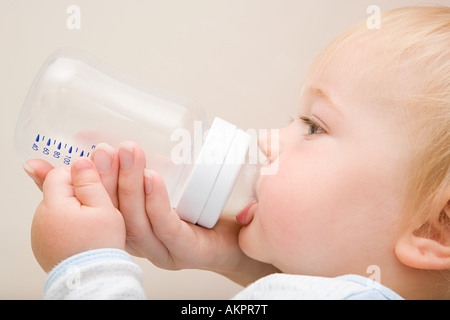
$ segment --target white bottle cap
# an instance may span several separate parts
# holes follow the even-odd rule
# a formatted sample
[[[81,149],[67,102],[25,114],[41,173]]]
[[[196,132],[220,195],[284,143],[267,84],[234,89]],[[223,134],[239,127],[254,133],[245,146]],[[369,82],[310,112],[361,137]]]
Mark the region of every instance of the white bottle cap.
[[[176,210],[181,219],[192,223],[201,225],[208,228],[212,228],[216,223],[229,197],[237,179],[240,169],[245,160],[250,141],[250,135],[237,128],[236,126],[225,121],[219,118],[215,118],[188,179],[177,206]]]

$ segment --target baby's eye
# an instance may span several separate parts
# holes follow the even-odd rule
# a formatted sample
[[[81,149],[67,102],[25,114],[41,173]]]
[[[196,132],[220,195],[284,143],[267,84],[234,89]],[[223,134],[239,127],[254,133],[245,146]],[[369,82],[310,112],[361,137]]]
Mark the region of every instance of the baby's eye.
[[[325,133],[325,130],[318,124],[311,119],[307,117],[303,116],[300,116],[300,118],[303,122],[305,124],[308,126],[308,131],[306,135],[315,135]]]

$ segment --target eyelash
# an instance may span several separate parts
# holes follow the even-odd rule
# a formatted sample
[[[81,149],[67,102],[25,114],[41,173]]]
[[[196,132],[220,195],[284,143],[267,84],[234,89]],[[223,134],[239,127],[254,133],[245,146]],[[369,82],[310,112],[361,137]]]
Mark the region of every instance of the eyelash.
[[[305,116],[299,115],[298,117],[304,124],[308,126],[308,130],[307,134],[304,135],[309,136],[325,133],[327,132],[321,127],[321,126],[311,119]],[[294,122],[294,118],[290,118],[290,123]]]
[[[321,126],[311,119],[307,117],[301,116],[300,115],[300,119],[308,126],[308,132],[307,134],[308,136],[313,135],[324,133],[325,133],[325,131]]]

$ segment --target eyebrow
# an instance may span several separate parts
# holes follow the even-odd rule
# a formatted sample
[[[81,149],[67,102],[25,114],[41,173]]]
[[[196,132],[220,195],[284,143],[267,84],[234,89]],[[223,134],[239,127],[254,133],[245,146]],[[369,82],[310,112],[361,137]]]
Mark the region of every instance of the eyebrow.
[[[310,87],[309,91],[311,92],[312,96],[325,100],[330,105],[340,114],[342,115],[342,111],[341,110],[333,101],[327,93],[323,90],[319,88],[315,87]]]

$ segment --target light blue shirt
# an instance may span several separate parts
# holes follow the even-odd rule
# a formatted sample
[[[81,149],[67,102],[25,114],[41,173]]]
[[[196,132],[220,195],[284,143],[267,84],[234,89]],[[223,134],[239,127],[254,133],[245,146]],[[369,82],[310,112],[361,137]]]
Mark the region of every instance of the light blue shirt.
[[[143,280],[143,273],[140,267],[134,263],[130,255],[124,251],[116,249],[98,249],[84,252],[73,256],[65,260],[55,267],[48,275],[44,288],[44,299],[146,299],[142,284]],[[233,299],[269,300],[274,299],[319,299],[348,300],[354,299],[369,300],[392,300],[403,299],[399,295],[386,287],[365,277],[353,275],[349,275],[333,278],[293,275],[280,273],[267,276],[258,280],[237,294]]]
[[[347,275],[334,278],[285,274],[273,274],[260,279],[246,288],[235,296],[234,299],[271,300],[271,299],[296,300],[403,300],[403,298],[385,286],[370,279],[356,275]]]

